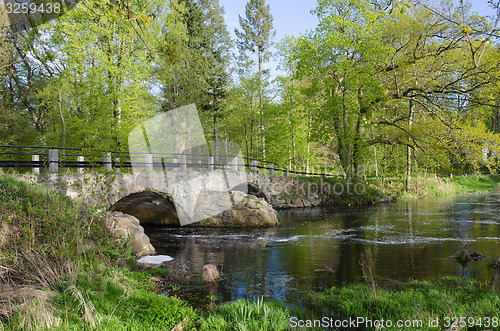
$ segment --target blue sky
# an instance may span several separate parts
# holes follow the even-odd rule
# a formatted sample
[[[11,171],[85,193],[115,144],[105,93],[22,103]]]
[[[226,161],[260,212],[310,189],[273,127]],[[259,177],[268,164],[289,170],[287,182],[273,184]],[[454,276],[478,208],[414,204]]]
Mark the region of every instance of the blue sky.
[[[275,44],[288,35],[298,36],[308,30],[314,29],[318,22],[316,17],[309,12],[316,7],[316,0],[266,0],[266,3],[270,5],[271,15],[272,13],[274,27],[276,31]],[[225,21],[232,38],[235,38],[234,29],[240,29],[238,15],[245,16],[245,6],[248,0],[219,0],[221,5],[225,10]],[[495,15],[495,11],[488,5],[488,0],[471,0],[472,9],[483,15]],[[264,66],[271,69],[273,78],[276,74],[277,61],[272,60]],[[460,0],[454,0],[458,4]]]
[[[298,36],[308,30],[314,29],[318,22],[316,17],[309,12],[316,7],[316,1],[312,0],[265,0],[270,6],[271,13],[273,17],[273,24],[276,31],[276,36],[273,41],[277,43],[288,35]],[[238,14],[245,18],[245,6],[248,0],[219,0],[221,5],[225,10],[225,20],[227,27],[233,39],[235,38],[234,29],[240,29]],[[271,61],[265,65],[265,69],[271,69],[271,75],[273,78],[276,74],[277,61],[271,59]]]

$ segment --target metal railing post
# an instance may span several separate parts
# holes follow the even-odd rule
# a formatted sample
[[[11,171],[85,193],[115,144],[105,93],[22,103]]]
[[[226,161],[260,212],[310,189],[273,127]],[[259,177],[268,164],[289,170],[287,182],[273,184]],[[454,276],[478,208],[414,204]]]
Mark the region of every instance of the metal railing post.
[[[289,177],[290,173],[289,174],[289,170],[287,167],[285,174],[286,177]]]
[[[233,158],[232,159],[232,167],[234,171],[238,171],[238,160],[237,156]]]
[[[146,155],[145,163],[146,165],[146,171],[149,172],[153,172],[153,154],[149,153],[147,154]]]
[[[104,168],[108,171],[112,171],[111,153],[106,153],[103,157],[103,162]]]
[[[257,162],[256,160],[252,160],[251,162],[252,170],[253,173],[257,173]]]
[[[269,169],[271,177],[272,176],[274,176],[274,165],[275,167],[274,163],[270,163],[270,169]]]
[[[214,156],[210,155],[208,158],[208,170],[209,172],[213,172],[214,170]]]
[[[83,165],[84,161],[84,156],[77,156],[77,162],[82,164],[79,165]],[[79,174],[83,174],[84,168],[82,167],[78,167],[77,169],[77,173]]]
[[[51,149],[50,151],[49,149],[49,174],[54,174],[58,173],[58,164],[59,166],[58,159],[58,150]]]
[[[37,166],[34,166],[32,169],[33,174],[38,175],[40,174],[40,169],[37,164]],[[39,155],[32,155],[32,162],[39,162]]]
[[[187,159],[186,155],[182,154],[184,155],[180,155],[180,167],[181,171],[187,171]]]

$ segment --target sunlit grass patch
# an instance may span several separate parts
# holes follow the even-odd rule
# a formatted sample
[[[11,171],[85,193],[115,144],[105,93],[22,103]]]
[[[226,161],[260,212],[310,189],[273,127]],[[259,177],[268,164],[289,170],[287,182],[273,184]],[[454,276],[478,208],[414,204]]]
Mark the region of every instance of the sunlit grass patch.
[[[239,300],[227,303],[217,307],[212,310],[207,318],[202,320],[199,330],[215,330],[219,331],[240,330],[270,330],[277,331],[289,329],[289,321],[290,315],[289,311],[277,302],[265,302],[262,297],[253,301],[243,300]]]
[[[375,297],[367,284],[356,284],[339,287],[335,287],[320,293],[311,294],[307,300],[311,306],[323,311],[327,311],[329,315],[337,318],[356,317],[360,316],[373,320],[379,320],[383,319],[395,321],[402,320],[424,320],[424,325],[428,325],[428,321],[439,319],[441,327],[445,321],[452,317],[473,317],[479,320],[479,317],[500,318],[500,293],[489,289],[487,284],[472,281],[460,286],[458,280],[449,277],[427,281],[411,281],[407,284],[393,289],[379,289]],[[391,330],[398,330],[395,325]]]

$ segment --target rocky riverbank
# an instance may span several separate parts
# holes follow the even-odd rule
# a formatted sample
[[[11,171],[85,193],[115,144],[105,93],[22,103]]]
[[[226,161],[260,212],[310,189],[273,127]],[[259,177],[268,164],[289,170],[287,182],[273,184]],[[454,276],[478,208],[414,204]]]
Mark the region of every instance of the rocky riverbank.
[[[118,211],[115,211],[108,214],[105,223],[106,227],[109,229],[112,236],[117,242],[124,241],[128,241],[128,245],[130,245],[133,254],[138,258],[156,253],[154,248],[150,243],[150,239],[144,232],[144,228],[140,225],[140,221],[135,217]]]
[[[374,188],[365,181],[347,181],[340,177],[336,178],[305,177],[297,178],[269,176],[249,173],[248,176],[248,192],[258,197],[262,197],[275,208],[280,209],[313,207],[323,205],[358,204],[384,203],[394,201],[395,198],[379,190]]]

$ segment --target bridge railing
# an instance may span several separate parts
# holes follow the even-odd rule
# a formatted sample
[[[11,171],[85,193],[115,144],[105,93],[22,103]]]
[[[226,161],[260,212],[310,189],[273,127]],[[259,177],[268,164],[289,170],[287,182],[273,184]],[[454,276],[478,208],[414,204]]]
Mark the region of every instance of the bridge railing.
[[[273,176],[309,176],[338,177],[338,175],[332,175],[320,170],[311,172],[291,170],[284,166],[273,162],[249,158],[239,155],[226,155],[222,153],[214,155],[207,154],[151,153],[146,152],[132,153],[134,162],[130,161],[130,152],[93,150],[74,148],[8,145],[0,145],[0,168],[14,168],[35,174],[47,173],[52,174],[73,170],[77,173],[100,171],[130,172],[134,168],[139,168],[148,171],[164,171],[168,170],[179,171],[195,170],[202,171],[212,171],[220,169],[266,174]]]

